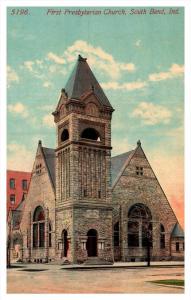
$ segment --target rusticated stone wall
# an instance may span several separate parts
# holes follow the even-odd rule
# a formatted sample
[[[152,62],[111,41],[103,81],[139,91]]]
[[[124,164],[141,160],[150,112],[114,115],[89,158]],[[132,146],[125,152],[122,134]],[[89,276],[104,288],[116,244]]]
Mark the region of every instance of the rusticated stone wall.
[[[120,236],[121,258],[124,262],[133,259],[140,260],[146,256],[144,247],[128,247],[128,213],[132,205],[136,205],[137,203],[141,203],[148,207],[151,212],[152,218],[151,222],[153,227],[152,233],[153,237],[153,246],[151,250],[151,255],[153,260],[167,259],[171,259],[170,238],[173,228],[177,221],[176,217],[150,165],[140,145],[139,146],[119,177],[113,189],[112,193],[113,203],[119,206],[120,216],[119,215],[120,225]],[[160,249],[160,223],[165,227],[165,249]],[[143,174],[137,174],[137,167],[143,168]]]

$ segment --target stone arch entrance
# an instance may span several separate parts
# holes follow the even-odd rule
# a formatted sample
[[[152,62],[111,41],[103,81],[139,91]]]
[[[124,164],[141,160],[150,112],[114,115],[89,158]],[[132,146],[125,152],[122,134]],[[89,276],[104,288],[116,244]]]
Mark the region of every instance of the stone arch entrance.
[[[67,257],[69,245],[68,242],[68,234],[67,230],[64,229],[62,232],[62,257]]]
[[[87,233],[87,241],[86,246],[88,257],[93,257],[97,256],[97,237],[98,235],[96,230],[94,229],[90,229]]]

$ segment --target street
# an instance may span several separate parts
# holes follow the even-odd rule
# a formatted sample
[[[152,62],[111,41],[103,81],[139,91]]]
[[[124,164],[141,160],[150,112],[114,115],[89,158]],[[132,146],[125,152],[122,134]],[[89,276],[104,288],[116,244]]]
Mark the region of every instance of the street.
[[[168,279],[184,279],[184,270],[183,266],[161,266],[153,266],[149,268],[144,266],[139,267],[135,266],[107,268],[77,269],[68,268],[61,265],[33,264],[19,264],[7,270],[7,292],[10,293],[77,293],[184,293],[184,289],[180,287],[160,285],[151,282],[151,281]]]

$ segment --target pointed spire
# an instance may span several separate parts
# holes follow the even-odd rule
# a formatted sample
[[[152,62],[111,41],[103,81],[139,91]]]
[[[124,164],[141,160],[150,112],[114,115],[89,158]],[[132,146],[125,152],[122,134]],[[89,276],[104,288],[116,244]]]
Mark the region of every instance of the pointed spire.
[[[75,99],[80,100],[83,95],[88,92],[93,91],[93,92],[97,97],[102,105],[106,106],[113,110],[111,105],[109,101],[101,87],[98,82],[90,68],[87,62],[87,58],[83,58],[80,54],[78,57],[77,62],[68,80],[64,89],[62,89],[62,92],[66,95],[68,99]]]

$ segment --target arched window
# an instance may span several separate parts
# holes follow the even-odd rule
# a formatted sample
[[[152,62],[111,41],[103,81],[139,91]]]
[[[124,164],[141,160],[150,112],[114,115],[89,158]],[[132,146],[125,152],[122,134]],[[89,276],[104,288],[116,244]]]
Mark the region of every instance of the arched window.
[[[165,229],[163,225],[161,223],[160,226],[160,248],[163,249],[165,248]]]
[[[45,216],[43,208],[40,206],[38,206],[35,210],[33,216],[33,247],[35,248],[40,247],[44,247],[45,241]]]
[[[61,135],[61,141],[63,142],[69,139],[69,133],[67,129],[64,129]]]
[[[68,234],[67,230],[64,229],[62,232],[62,255],[63,257],[67,257],[68,250],[69,246],[68,239]]]
[[[141,203],[138,203],[130,207],[128,214],[128,246],[131,247],[148,247],[148,246],[152,247],[152,229],[153,231],[152,224],[152,217],[150,209],[145,205]]]
[[[100,137],[99,133],[93,128],[87,128],[82,132],[81,137],[82,138],[92,140],[99,141],[101,140]]]
[[[119,222],[117,222],[116,224],[115,222],[114,229],[114,246],[119,246]]]
[[[128,246],[131,247],[139,247],[139,223],[135,221],[128,221]]]

